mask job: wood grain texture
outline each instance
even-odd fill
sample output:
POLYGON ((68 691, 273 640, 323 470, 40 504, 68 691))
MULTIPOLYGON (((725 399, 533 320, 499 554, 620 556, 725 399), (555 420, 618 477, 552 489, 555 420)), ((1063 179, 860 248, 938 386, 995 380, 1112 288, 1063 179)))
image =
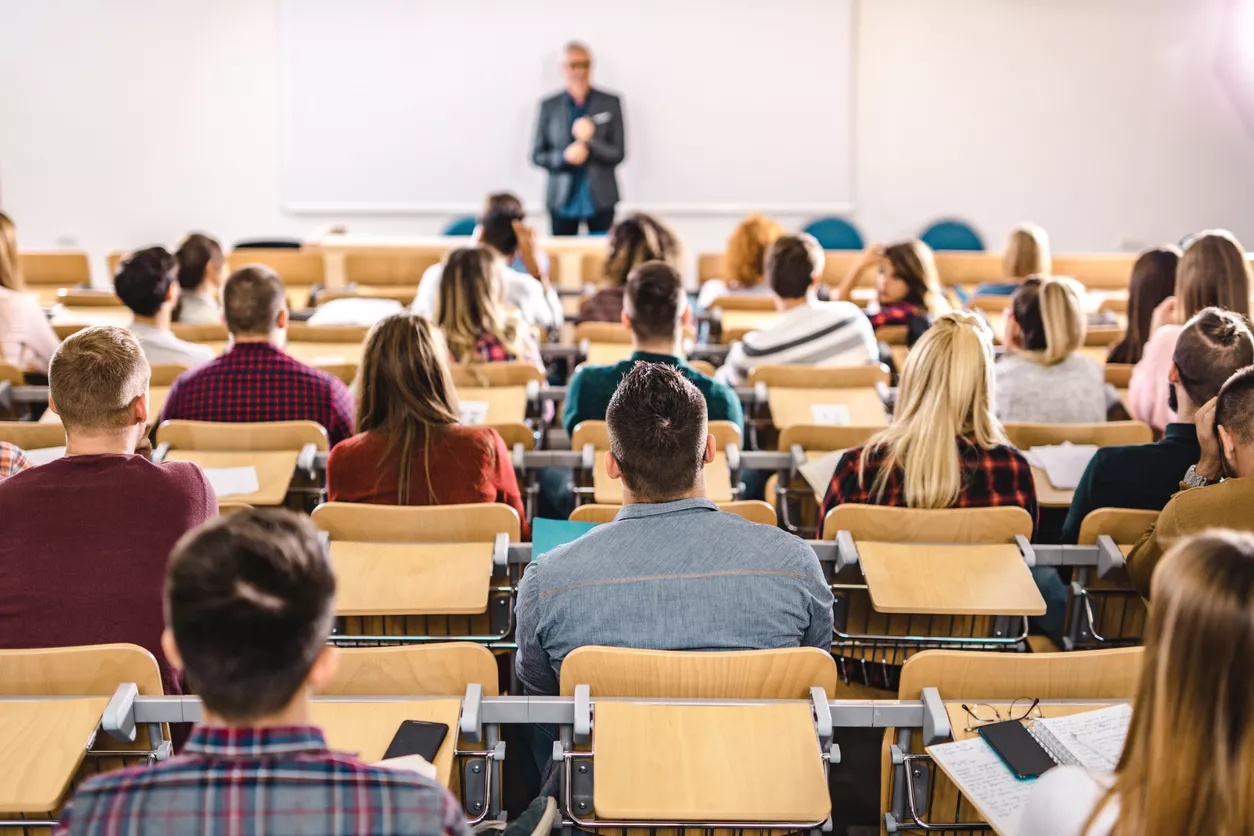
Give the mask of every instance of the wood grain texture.
POLYGON ((161 423, 156 432, 156 444, 168 443, 175 450, 212 451, 225 452, 262 451, 298 452, 307 444, 313 443, 321 452, 329 449, 326 430, 314 421, 290 421, 243 423, 170 420, 161 423))
POLYGON ((1005 429, 1012 445, 1024 451, 1034 446, 1055 445, 1065 443, 1094 445, 1098 447, 1148 443, 1152 441, 1152 432, 1148 425, 1133 421, 1123 421, 1092 424, 1005 423, 1005 429))
POLYGON ((454 614, 477 614, 485 611, 488 603, 488 588, 492 571, 493 543, 422 544, 334 541, 330 545, 330 555, 337 581, 336 614, 341 616, 454 614))
POLYGON ((283 504, 292 481, 298 455, 297 451, 259 452, 230 452, 176 449, 169 452, 166 461, 192 461, 202 468, 230 468, 253 467, 256 471, 259 487, 259 491, 249 494, 233 495, 227 498, 233 502, 259 506, 279 506, 283 504))
POLYGON ((914 545, 858 541, 859 557, 874 608, 882 613, 911 613, 949 615, 1044 615, 1045 603, 1016 545, 914 545))
POLYGON ((142 696, 162 695, 163 688, 156 659, 150 652, 135 644, 118 644, 41 649, 0 650, 0 696, 91 695, 111 696, 120 683, 134 682, 142 696))
POLYGON ((82 699, 22 702, 0 702, 0 814, 35 813, 53 811, 59 807, 73 777, 84 759, 88 745, 108 702, 106 697, 82 699))
POLYGON ((767 390, 772 422, 777 429, 783 430, 793 425, 816 424, 812 407, 816 405, 843 405, 847 408, 851 425, 881 427, 887 426, 889 419, 878 392, 872 388, 809 389, 773 387, 767 390))
POLYGON ((463 696, 469 683, 478 683, 487 697, 499 695, 497 666, 493 653, 481 645, 463 642, 400 647, 344 648, 340 650, 335 676, 320 693, 325 695, 354 696, 463 696))
MULTIPOLYGON (((778 524, 776 510, 769 504, 760 500, 743 500, 717 503, 720 510, 729 513, 735 514, 755 523, 774 526, 778 524)), ((576 508, 568 518, 573 522, 591 522, 601 524, 611 522, 621 509, 621 504, 586 504, 576 508)))
POLYGON ((838 530, 848 530, 859 540, 901 543, 952 543, 1005 544, 1017 535, 1032 536, 1032 517, 1022 508, 1009 506, 965 509, 915 509, 855 504, 845 504, 830 510, 823 525, 823 539, 833 539, 838 530))
POLYGON ((449 730, 433 762, 436 767, 439 781, 445 786, 449 785, 457 736, 457 728, 461 705, 460 699, 430 699, 407 702, 370 702, 366 703, 314 701, 311 705, 311 719, 322 728, 329 747, 334 750, 351 753, 366 763, 375 763, 382 759, 395 734, 404 721, 412 720, 447 724, 449 730))
POLYGON ((581 647, 569 654, 563 661, 560 680, 561 696, 572 696, 576 685, 587 684, 593 697, 747 699, 808 699, 810 687, 822 687, 829 695, 835 692, 837 676, 835 663, 830 654, 816 648, 794 648, 774 650, 721 652, 663 651, 600 647, 581 647))
POLYGON ((808 389, 846 388, 858 389, 873 388, 879 383, 889 384, 890 377, 887 368, 880 363, 855 366, 819 366, 784 364, 763 365, 752 370, 748 379, 751 385, 761 382, 770 387, 808 389))
POLYGON ((512 543, 521 540, 521 526, 518 515, 512 507, 496 503, 481 503, 435 506, 390 506, 332 502, 320 505, 312 512, 311 519, 319 529, 329 532, 332 540, 383 543, 492 543, 498 533, 507 533, 512 543))

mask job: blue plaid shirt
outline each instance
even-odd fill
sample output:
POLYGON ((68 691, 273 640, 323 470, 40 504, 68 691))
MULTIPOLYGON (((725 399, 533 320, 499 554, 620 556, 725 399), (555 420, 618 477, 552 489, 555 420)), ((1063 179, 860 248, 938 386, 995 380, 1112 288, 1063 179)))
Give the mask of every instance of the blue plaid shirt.
POLYGON ((57 833, 97 836, 143 836, 161 834, 227 834, 234 836, 295 836, 299 834, 413 834, 417 836, 470 836, 461 807, 447 790, 415 774, 366 765, 350 756, 330 751, 320 730, 314 727, 284 727, 241 729, 196 726, 182 753, 153 767, 137 767, 97 776, 82 784, 62 812, 57 833))

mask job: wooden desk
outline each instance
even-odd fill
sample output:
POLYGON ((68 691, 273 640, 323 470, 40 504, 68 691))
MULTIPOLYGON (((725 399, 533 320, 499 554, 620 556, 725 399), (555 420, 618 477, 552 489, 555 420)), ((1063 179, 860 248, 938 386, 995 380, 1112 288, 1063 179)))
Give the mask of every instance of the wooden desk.
MULTIPOLYGON (((706 493, 709 500, 716 503, 732 501, 732 488, 730 474, 724 452, 720 451, 716 453, 714 461, 705 466, 706 493)), ((622 505, 622 481, 611 479, 606 468, 604 451, 597 451, 595 456, 593 481, 594 493, 594 500, 597 504, 622 505)))
POLYGON ((1037 495, 1038 504, 1043 507, 1060 508, 1069 508, 1072 502, 1074 491, 1070 490, 1064 490, 1053 487, 1045 471, 1034 466, 1031 469, 1037 495))
POLYGON ((257 493, 224 497, 226 501, 257 506, 278 506, 283 504, 292 480, 299 451, 265 451, 229 452, 189 450, 171 450, 165 458, 169 461, 191 461, 203 468, 221 468, 252 467, 256 469, 260 489, 257 493))
POLYGON ((287 345, 286 350, 289 355, 311 366, 348 365, 360 366, 364 352, 364 344, 352 342, 295 342, 287 345))
POLYGON ((601 700, 594 705, 594 808, 598 818, 633 821, 732 821, 799 822, 824 820, 830 815, 831 805, 809 705, 803 702, 734 706, 659 705, 601 700))
POLYGON ((104 306, 102 307, 62 307, 50 320, 50 324, 54 326, 67 325, 78 325, 83 326, 106 325, 129 328, 134 319, 134 314, 127 307, 104 306))
POLYGON ((76 699, 14 701, 0 703, 0 814, 47 813, 57 810, 81 762, 109 699, 102 697, 76 699))
POLYGON ((634 350, 630 343, 589 343, 586 363, 590 365, 596 365, 600 366, 613 365, 630 358, 634 350))
POLYGON ((847 388, 801 389, 772 387, 767 390, 773 426, 781 430, 794 425, 816 423, 812 409, 816 405, 843 404, 848 408, 850 424, 856 426, 887 426, 888 417, 878 392, 872 388, 847 388))
POLYGON ((766 328, 772 325, 780 316, 779 312, 775 311, 723 310, 721 321, 721 336, 720 341, 724 344, 728 344, 743 337, 746 333, 766 328))
POLYGON ((526 417, 527 400, 525 387, 517 386, 500 386, 498 387, 462 387, 457 390, 458 399, 463 403, 470 402, 483 402, 487 404, 486 425, 498 424, 523 423, 526 417))
POLYGON ((486 611, 492 564, 493 543, 425 544, 331 541, 330 556, 337 580, 336 615, 345 616, 456 614, 478 614, 486 611))
MULTIPOLYGON (((965 730, 972 719, 961 707, 964 702, 970 706, 970 701, 947 701, 945 705, 954 741, 961 741, 976 736, 978 732, 965 730)), ((1067 716, 1108 707, 1111 703, 1093 702, 1095 703, 1071 703, 1060 705, 1038 705, 1040 716, 1048 718, 1067 716)), ((992 702, 980 702, 981 706, 994 706, 1003 718, 1007 718, 1011 703, 1007 701, 996 701, 992 702)), ((1020 714, 1031 705, 1031 697, 1015 704, 1015 714, 1020 714)), ((1032 716, 1038 716, 1035 709, 1032 716)))
POLYGON ((873 607, 877 612, 959 615, 1043 615, 1047 607, 1016 545, 922 545, 858 542, 858 553, 873 607))
POLYGON ((312 721, 322 728, 329 747, 334 750, 352 753, 368 764, 381 760, 402 722, 409 720, 443 723, 450 727, 434 761, 439 781, 447 787, 451 776, 458 731, 457 726, 460 716, 461 702, 459 698, 393 702, 333 702, 315 699, 311 705, 312 721))

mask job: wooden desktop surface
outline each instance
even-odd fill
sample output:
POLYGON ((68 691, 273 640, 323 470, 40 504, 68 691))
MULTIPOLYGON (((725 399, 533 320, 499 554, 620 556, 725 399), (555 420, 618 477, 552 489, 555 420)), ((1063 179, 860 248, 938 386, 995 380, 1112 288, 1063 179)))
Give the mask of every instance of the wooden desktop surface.
POLYGON ((492 563, 493 543, 436 544, 376 543, 331 541, 330 555, 337 579, 336 614, 340 616, 458 614, 477 614, 486 611, 492 563))
MULTIPOLYGON (((732 488, 730 474, 724 452, 716 452, 714 461, 705 466, 705 475, 707 498, 713 502, 732 502, 732 488)), ((597 504, 622 505, 622 483, 610 477, 606 468, 604 451, 597 451, 595 455, 593 480, 594 500, 597 504)))
POLYGON ((460 402, 483 402, 487 404, 486 424, 524 423, 526 417, 527 401, 525 386, 499 386, 497 387, 460 387, 456 390, 460 402))
POLYGON ((630 343, 589 343, 586 364, 591 365, 614 365, 630 358, 634 350, 630 343))
POLYGON ((816 423, 812 406, 844 404, 849 412, 849 424, 857 426, 885 426, 888 422, 888 417, 878 393, 874 388, 839 388, 805 389, 770 387, 768 391, 768 402, 770 407, 773 425, 780 430, 793 425, 816 423))
POLYGON ((956 615, 1044 615, 1045 603, 1017 546, 1013 544, 997 545, 946 545, 858 542, 859 561, 866 579, 873 608, 878 612, 956 615))
POLYGON ((333 702, 316 699, 311 705, 312 722, 322 728, 329 747, 334 750, 354 754, 365 763, 375 763, 381 760, 401 724, 406 720, 412 720, 447 724, 449 730, 434 761, 439 781, 445 786, 449 784, 457 738, 461 704, 460 698, 419 700, 404 702, 333 702))
POLYGON ((0 702, 0 814, 49 813, 58 808, 74 775, 78 769, 108 701, 105 697, 0 702))
POLYGON ((1038 503, 1041 507, 1060 508, 1069 508, 1072 502, 1074 491, 1056 488, 1051 484, 1045 471, 1032 465, 1031 470, 1036 491, 1038 503))
POLYGON ((277 506, 283 504, 293 477, 298 451, 264 451, 232 452, 185 450, 171 450, 165 458, 169 461, 191 461, 203 468, 225 468, 252 467, 256 469, 260 489, 256 493, 223 497, 223 501, 259 506, 277 506))

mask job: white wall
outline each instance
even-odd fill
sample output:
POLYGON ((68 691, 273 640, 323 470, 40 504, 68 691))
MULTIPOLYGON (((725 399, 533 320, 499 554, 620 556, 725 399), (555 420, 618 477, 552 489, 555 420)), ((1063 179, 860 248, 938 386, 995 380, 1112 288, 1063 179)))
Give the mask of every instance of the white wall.
MULTIPOLYGON (((912 234, 933 217, 958 214, 977 224, 995 246, 1011 224, 1028 218, 1047 226, 1059 251, 1134 249, 1208 226, 1225 225, 1254 247, 1254 142, 1216 80, 1214 65, 1224 0, 859 0, 856 26, 855 221, 874 239, 912 234)), ((280 211, 274 0, 0 0, 0 206, 16 217, 24 247, 81 246, 95 252, 174 240, 189 228, 205 229, 226 240, 252 235, 303 234, 332 221, 347 221, 355 231, 434 233, 445 217, 289 217, 280 211)), ((719 248, 734 219, 686 216, 672 219, 695 251, 719 248)), ((804 121, 780 130, 805 131, 804 121)), ((471 58, 457 73, 473 72, 471 58)))

